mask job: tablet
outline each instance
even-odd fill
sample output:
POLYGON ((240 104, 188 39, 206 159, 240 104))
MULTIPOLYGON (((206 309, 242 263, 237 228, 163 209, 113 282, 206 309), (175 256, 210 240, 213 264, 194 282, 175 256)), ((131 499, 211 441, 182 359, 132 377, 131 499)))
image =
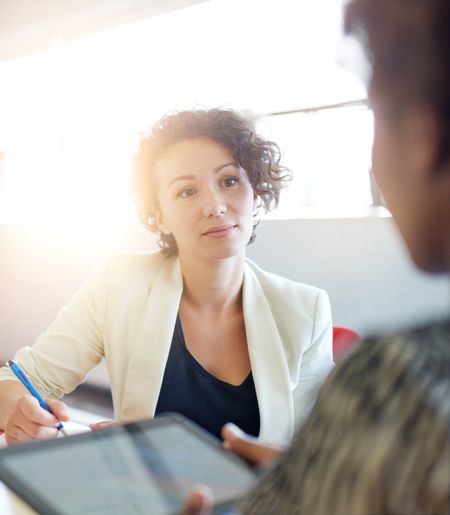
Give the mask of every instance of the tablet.
POLYGON ((0 479, 39 513, 47 515, 135 515, 139 514, 166 515, 178 514, 186 494, 195 483, 207 484, 213 491, 215 504, 213 514, 226 513, 255 479, 255 474, 248 465, 239 458, 221 447, 220 441, 189 420, 177 414, 167 414, 154 419, 108 427, 100 430, 60 439, 36 442, 0 450, 0 479))

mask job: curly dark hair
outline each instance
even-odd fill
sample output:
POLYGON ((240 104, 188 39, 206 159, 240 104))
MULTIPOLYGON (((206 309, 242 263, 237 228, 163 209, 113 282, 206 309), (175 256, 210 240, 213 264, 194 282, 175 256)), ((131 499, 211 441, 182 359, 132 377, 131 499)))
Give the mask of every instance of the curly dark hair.
POLYGON ((386 106, 393 115, 398 116, 407 106, 423 103, 431 108, 440 126, 440 144, 437 167, 441 166, 448 160, 450 153, 450 68, 449 64, 450 46, 450 0, 351 0, 346 7, 344 23, 344 28, 346 33, 355 35, 365 48, 372 71, 369 87, 372 91, 381 94, 386 106))
MULTIPOLYGON (((132 196, 137 208, 139 219, 146 228, 159 234, 159 245, 162 251, 168 254, 177 253, 176 241, 172 235, 166 235, 158 230, 155 218, 158 207, 158 193, 153 166, 161 154, 169 147, 181 141, 201 137, 208 137, 222 144, 231 151, 239 166, 245 170, 257 200, 257 205, 267 211, 276 207, 279 202, 280 191, 291 179, 291 171, 280 164, 281 154, 277 143, 263 139, 257 135, 254 124, 251 119, 228 109, 215 108, 207 110, 193 110, 170 113, 166 115, 155 124, 150 134, 142 138, 134 163, 131 185, 132 196)), ((255 240, 255 223, 250 243, 255 240)))

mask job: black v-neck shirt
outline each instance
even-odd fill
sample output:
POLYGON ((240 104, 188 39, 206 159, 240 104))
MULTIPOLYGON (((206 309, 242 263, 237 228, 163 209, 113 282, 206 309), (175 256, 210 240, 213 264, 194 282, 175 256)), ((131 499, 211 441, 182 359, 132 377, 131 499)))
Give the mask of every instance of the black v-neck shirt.
POLYGON ((221 427, 228 422, 233 422, 245 432, 255 436, 259 436, 260 424, 259 410, 252 372, 241 385, 235 386, 220 380, 209 373, 190 353, 186 346, 179 316, 177 318, 175 328, 156 409, 155 416, 167 412, 179 412, 220 438, 221 427))

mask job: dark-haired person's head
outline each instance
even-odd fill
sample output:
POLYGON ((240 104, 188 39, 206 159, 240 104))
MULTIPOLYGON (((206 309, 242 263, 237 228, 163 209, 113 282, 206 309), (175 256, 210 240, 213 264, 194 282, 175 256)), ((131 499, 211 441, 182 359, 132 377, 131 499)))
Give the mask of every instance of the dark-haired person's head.
MULTIPOLYGON (((150 134, 141 140, 135 163, 131 186, 139 217, 145 227, 160 236, 159 244, 163 252, 172 254, 177 252, 177 242, 173 235, 162 231, 157 219, 160 208, 159 188, 161 180, 156 171, 157 164, 169 149, 173 149, 182 142, 214 142, 229 152, 248 179, 253 192, 257 207, 261 207, 267 211, 276 207, 279 201, 280 191, 290 180, 291 172, 279 163, 281 157, 278 145, 259 136, 251 119, 229 109, 214 108, 205 110, 193 110, 177 112, 166 115, 155 124, 150 134)), ((255 239, 255 221, 249 243, 255 239)))
POLYGON ((346 7, 345 30, 358 38, 363 45, 371 68, 369 95, 375 117, 375 132, 373 150, 373 171, 386 202, 394 217, 415 262, 420 268, 430 271, 450 271, 450 24, 450 0, 351 0, 346 7))

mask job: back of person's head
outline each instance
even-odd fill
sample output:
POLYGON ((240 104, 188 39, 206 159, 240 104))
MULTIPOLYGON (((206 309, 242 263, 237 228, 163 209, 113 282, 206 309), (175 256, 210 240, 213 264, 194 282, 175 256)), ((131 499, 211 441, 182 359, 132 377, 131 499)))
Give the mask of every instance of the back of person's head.
POLYGON ((393 115, 397 115, 412 105, 423 104, 431 107, 439 121, 441 132, 441 146, 440 159, 450 159, 450 68, 449 64, 450 48, 450 2, 446 0, 350 0, 346 8, 345 17, 345 29, 347 33, 355 35, 364 46, 371 68, 370 89, 382 95, 393 115))
POLYGON ((440 273, 450 271, 450 28, 450 0, 350 0, 345 11, 345 29, 348 34, 355 35, 364 46, 370 67, 369 94, 374 116, 373 174, 416 265, 423 270, 440 273))
POLYGON ((294 514, 315 515, 333 514, 352 515, 381 515, 444 514, 450 511, 450 457, 449 440, 450 418, 450 321, 416 329, 393 336, 366 339, 349 357, 335 368, 324 384, 309 418, 297 435, 288 454, 248 496, 241 507, 244 514, 290 515, 294 514))

